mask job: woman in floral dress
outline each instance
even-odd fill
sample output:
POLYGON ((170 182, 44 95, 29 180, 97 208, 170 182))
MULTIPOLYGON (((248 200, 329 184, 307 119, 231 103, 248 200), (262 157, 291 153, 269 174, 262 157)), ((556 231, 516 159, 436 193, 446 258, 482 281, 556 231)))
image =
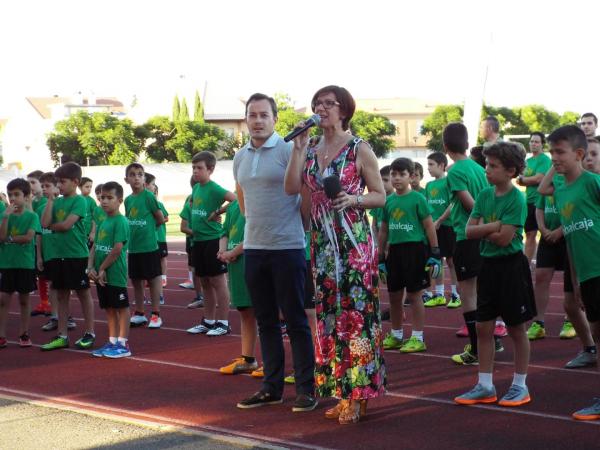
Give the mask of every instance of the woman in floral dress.
POLYGON ((316 369, 316 391, 322 397, 334 397, 340 400, 336 406, 326 411, 326 418, 338 418, 340 423, 357 422, 365 412, 367 400, 383 393, 386 380, 382 346, 382 332, 379 307, 377 242, 371 234, 365 210, 383 206, 385 202, 385 194, 375 155, 368 144, 346 131, 355 109, 354 99, 345 88, 328 86, 315 93, 312 102, 312 110, 321 117, 320 125, 324 133, 315 146, 309 148, 307 131, 296 138, 285 178, 285 189, 288 194, 303 192, 311 197, 311 242, 312 260, 316 275, 317 298, 316 302, 317 326, 315 341, 316 369), (343 189, 332 201, 326 196, 322 180, 329 175, 338 175, 343 189), (369 194, 362 194, 366 186, 369 194))

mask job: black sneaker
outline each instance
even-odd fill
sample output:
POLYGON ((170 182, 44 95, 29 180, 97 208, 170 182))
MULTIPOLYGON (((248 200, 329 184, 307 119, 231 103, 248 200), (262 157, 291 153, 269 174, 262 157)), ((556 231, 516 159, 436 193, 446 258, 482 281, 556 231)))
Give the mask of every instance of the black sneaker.
POLYGON ((296 397, 293 405, 292 412, 302 412, 311 411, 315 409, 318 404, 318 402, 316 398, 310 395, 306 394, 301 394, 296 397))
POLYGON ((500 338, 496 338, 495 341, 495 352, 499 353, 504 351, 504 347, 500 338))
POLYGON ((237 407, 243 409, 248 409, 262 406, 267 405, 277 404, 281 404, 283 401, 281 397, 276 397, 269 393, 260 391, 248 398, 243 400, 237 404, 237 407))

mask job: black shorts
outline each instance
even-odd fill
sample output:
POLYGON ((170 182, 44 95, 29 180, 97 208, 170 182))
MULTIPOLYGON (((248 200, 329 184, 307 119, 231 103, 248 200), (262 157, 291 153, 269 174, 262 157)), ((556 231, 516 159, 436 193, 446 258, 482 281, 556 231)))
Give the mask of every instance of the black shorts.
POLYGON ((398 292, 405 288, 407 292, 411 293, 420 291, 430 286, 429 273, 425 270, 427 259, 428 250, 424 243, 420 242, 406 242, 408 243, 394 244, 390 245, 386 262, 386 266, 388 274, 387 279, 388 292, 398 292))
POLYGON ((192 246, 193 242, 191 238, 187 237, 186 238, 186 246, 185 248, 187 256, 188 267, 192 267, 192 246))
POLYGON ((456 245, 456 235, 452 227, 450 226, 441 225, 436 232, 437 235, 438 245, 442 257, 453 257, 456 245))
POLYGON ((7 293, 12 293, 17 292, 21 294, 29 293, 37 289, 36 282, 36 273, 35 269, 0 269, 0 292, 7 293))
POLYGON ((539 242, 537 249, 536 260, 536 268, 551 268, 555 270, 562 271, 565 269, 566 245, 564 238, 561 239, 555 243, 550 243, 542 238, 539 242))
POLYGON ((127 288, 107 285, 104 286, 96 285, 100 309, 106 309, 108 308, 115 309, 129 308, 129 302, 127 288))
POLYGON ((151 280, 162 274, 159 251, 155 250, 156 251, 141 253, 128 253, 128 275, 131 280, 151 280))
POLYGON ((45 271, 52 284, 52 288, 58 290, 81 290, 90 288, 89 279, 86 273, 88 258, 56 258, 45 263, 45 271))
POLYGON ((227 273, 227 265, 221 261, 217 259, 217 254, 219 250, 219 239, 212 239, 214 240, 202 241, 194 241, 192 249, 192 265, 194 268, 194 275, 200 277, 209 277, 227 273))
POLYGON ((525 233, 532 231, 538 230, 538 227, 536 217, 536 208, 534 203, 527 203, 527 217, 524 225, 524 229, 525 233))
POLYGON ((168 257, 168 249, 167 242, 158 242, 158 251, 161 259, 164 258, 168 257))
POLYGON ((455 251, 453 257, 456 275, 458 281, 464 281, 478 276, 482 265, 482 258, 480 252, 480 240, 476 239, 469 239, 456 242, 455 251))
POLYGON ((311 260, 310 259, 306 261, 306 270, 305 284, 304 307, 306 309, 315 309, 315 287, 312 266, 311 260))
POLYGON ((485 257, 477 281, 477 300, 476 321, 481 322, 496 320, 500 316, 508 326, 516 326, 531 320, 537 313, 535 302, 529 263, 526 257, 521 251, 512 255, 492 258, 485 257))
POLYGON ((580 283, 581 298, 585 308, 586 319, 590 322, 596 322, 600 321, 600 277, 595 277, 580 283))

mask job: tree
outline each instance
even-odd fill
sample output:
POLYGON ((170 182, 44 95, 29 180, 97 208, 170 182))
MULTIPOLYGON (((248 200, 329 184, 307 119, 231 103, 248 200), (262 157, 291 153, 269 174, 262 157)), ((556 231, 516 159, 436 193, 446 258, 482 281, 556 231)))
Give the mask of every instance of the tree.
POLYGON ((368 142, 371 146, 377 157, 384 157, 394 145, 394 140, 390 137, 395 135, 396 131, 395 127, 386 117, 359 110, 355 112, 350 124, 352 130, 354 135, 359 136, 368 142))
POLYGON ((580 114, 571 111, 567 111, 563 113, 563 114, 559 119, 559 124, 560 126, 569 125, 577 125, 580 117, 580 114))
POLYGON ((167 148, 167 143, 175 133, 175 124, 166 116, 153 116, 146 123, 138 127, 137 134, 143 140, 147 156, 153 160, 158 162, 167 161, 177 161, 175 153, 167 148))
POLYGON ((194 118, 193 116, 194 121, 203 122, 204 122, 204 111, 203 106, 198 92, 197 90, 195 94, 194 109, 194 118))
POLYGON ((217 153, 221 150, 223 143, 227 138, 225 132, 217 126, 190 120, 176 122, 174 134, 165 144, 166 151, 167 155, 175 155, 174 160, 181 162, 190 162, 194 154, 200 151, 207 150, 217 153))
POLYGON ((181 108, 179 118, 178 120, 183 121, 189 121, 190 119, 187 103, 185 98, 183 98, 181 102, 181 108))
POLYGON ((421 134, 430 136, 427 142, 428 148, 439 151, 443 151, 442 133, 445 126, 450 123, 455 122, 462 122, 464 111, 463 106, 459 105, 439 105, 433 110, 432 114, 425 119, 421 128, 421 134))
POLYGON ((284 136, 293 130, 297 123, 308 118, 308 116, 295 110, 293 102, 287 94, 281 93, 276 93, 274 96, 278 111, 278 119, 275 125, 275 130, 279 135, 284 136))
POLYGON ((181 111, 180 103, 177 94, 174 98, 173 102, 172 111, 172 121, 175 122, 179 120, 181 111))
POLYGON ((528 105, 522 107, 520 110, 522 122, 528 127, 529 132, 538 131, 546 133, 549 133, 553 130, 559 127, 560 117, 556 112, 548 110, 543 105, 528 105))

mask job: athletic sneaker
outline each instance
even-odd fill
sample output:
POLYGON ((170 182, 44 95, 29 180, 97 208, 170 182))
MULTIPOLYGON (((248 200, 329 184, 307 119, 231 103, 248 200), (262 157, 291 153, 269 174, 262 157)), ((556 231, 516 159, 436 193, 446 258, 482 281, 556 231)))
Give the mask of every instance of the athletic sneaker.
POLYGON ((499 337, 504 337, 508 335, 507 329, 505 325, 501 324, 496 324, 494 331, 494 336, 499 337))
POLYGON ((7 347, 7 339, 3 337, 0 337, 0 348, 4 348, 7 347))
POLYGON ((234 359, 231 363, 219 369, 220 373, 228 375, 234 375, 242 373, 251 373, 259 367, 256 360, 251 363, 247 362, 243 357, 239 357, 234 359))
POLYGON ((91 355, 95 357, 102 357, 104 356, 104 352, 113 347, 116 344, 112 344, 110 341, 106 343, 101 347, 91 352, 91 355))
POLYGON ((69 316, 67 320, 67 329, 70 330, 74 329, 78 326, 73 318, 74 317, 69 316))
POLYGON ((30 347, 32 346, 32 342, 28 333, 23 333, 19 338, 19 346, 22 348, 30 347))
POLYGON ((164 295, 162 294, 160 294, 160 298, 159 303, 160 305, 164 305, 165 304, 164 295))
POLYGON ((31 317, 40 316, 38 315, 50 316, 51 312, 50 305, 46 305, 38 304, 30 313, 31 317))
POLYGON ((592 406, 581 409, 572 414, 573 418, 580 420, 596 420, 600 419, 600 398, 594 398, 595 403, 592 406))
POLYGON ((110 348, 105 351, 103 355, 107 358, 117 359, 131 356, 131 352, 128 344, 124 345, 118 342, 110 348))
POLYGON ((152 303, 150 299, 146 297, 144 297, 144 299, 143 303, 146 305, 150 305, 152 303))
POLYGON ((401 348, 403 344, 403 340, 399 339, 392 334, 393 333, 388 333, 384 339, 383 344, 385 350, 401 349, 399 348, 401 348))
POLYGON ((187 305, 187 308, 191 309, 200 308, 204 306, 204 299, 202 295, 197 295, 199 296, 195 297, 193 301, 187 305))
POLYGON ((212 330, 208 330, 206 334, 208 336, 223 336, 223 335, 231 333, 231 328, 229 325, 225 325, 224 323, 217 320, 212 330))
POLYGON ((523 387, 513 384, 512 384, 507 392, 498 403, 501 406, 520 406, 530 402, 531 400, 527 387, 523 387))
POLYGON ((205 334, 209 331, 213 329, 215 325, 207 323, 205 319, 203 318, 201 322, 197 325, 188 329, 187 332, 191 334, 205 334))
POLYGON ((237 407, 243 409, 248 409, 262 406, 275 404, 279 404, 283 403, 282 397, 276 397, 269 393, 260 391, 248 398, 243 400, 237 404, 237 407))
POLYGON ((295 373, 293 372, 288 375, 289 376, 284 377, 284 383, 289 384, 295 384, 295 373))
POLYGON ((571 322, 567 320, 565 320, 560 331, 559 336, 560 339, 572 339, 578 336, 571 322))
POLYGON ((527 331, 527 335, 529 340, 532 341, 542 339, 545 337, 545 329, 542 325, 537 322, 533 322, 527 331))
POLYGON ((456 336, 459 337, 467 337, 469 336, 468 329, 466 325, 463 325, 458 331, 457 329, 456 336))
POLYGON ((505 349, 500 338, 496 338, 494 339, 495 345, 495 352, 498 353, 503 352, 505 349))
POLYGON ((451 298, 447 305, 447 308, 451 309, 455 309, 461 307, 462 303, 460 298, 459 296, 455 294, 451 294, 451 298))
POLYGON ((582 350, 578 353, 576 357, 570 361, 565 365, 565 368, 573 369, 576 368, 582 368, 596 366, 597 362, 597 354, 595 353, 587 352, 582 350))
POLYGON ((471 344, 467 344, 464 348, 464 352, 462 353, 453 355, 451 358, 454 363, 462 365, 478 365, 478 359, 477 355, 473 354, 471 351, 471 344))
POLYGON ((49 351, 69 347, 69 344, 68 337, 57 335, 53 340, 46 344, 41 346, 40 349, 43 351, 49 351))
POLYGON ((459 396, 455 397, 454 401, 459 404, 466 405, 472 405, 482 403, 493 403, 497 401, 495 386, 489 389, 484 387, 478 383, 474 388, 466 393, 459 396))
POLYGON ((58 327, 58 319, 56 318, 50 318, 48 322, 40 328, 44 331, 52 331, 57 329, 58 327))
POLYGON ((280 320, 280 325, 281 333, 282 337, 286 337, 287 335, 287 325, 285 321, 286 320, 280 320))
POLYGON ((130 321, 130 325, 134 327, 137 327, 145 325, 148 323, 148 319, 146 317, 143 312, 137 312, 137 311, 131 316, 130 321))
POLYGON ((427 301, 424 304, 425 307, 433 307, 442 306, 446 305, 446 299, 444 295, 440 294, 436 294, 436 295, 432 297, 427 301))
POLYGON ((314 410, 318 404, 318 400, 313 396, 306 394, 301 394, 296 397, 293 405, 292 412, 305 412, 314 410))
POLYGON ((88 349, 92 347, 95 341, 95 337, 92 333, 86 332, 80 339, 75 342, 75 347, 79 348, 80 349, 88 349))
POLYGON ((186 289, 194 289, 194 284, 192 280, 189 280, 185 282, 179 284, 179 287, 186 289))
POLYGON ((251 373, 251 376, 254 378, 264 378, 264 368, 265 367, 261 366, 255 370, 251 373))
POLYGON ((421 297, 424 304, 425 304, 433 298, 435 297, 430 293, 426 292, 424 292, 421 297))
POLYGON ((149 322, 148 327, 150 329, 160 329, 163 323, 161 316, 160 316, 156 314, 152 314, 149 322))
POLYGON ((425 343, 414 336, 411 336, 408 340, 404 342, 400 349, 399 348, 400 352, 405 353, 421 352, 426 351, 426 347, 425 343))

